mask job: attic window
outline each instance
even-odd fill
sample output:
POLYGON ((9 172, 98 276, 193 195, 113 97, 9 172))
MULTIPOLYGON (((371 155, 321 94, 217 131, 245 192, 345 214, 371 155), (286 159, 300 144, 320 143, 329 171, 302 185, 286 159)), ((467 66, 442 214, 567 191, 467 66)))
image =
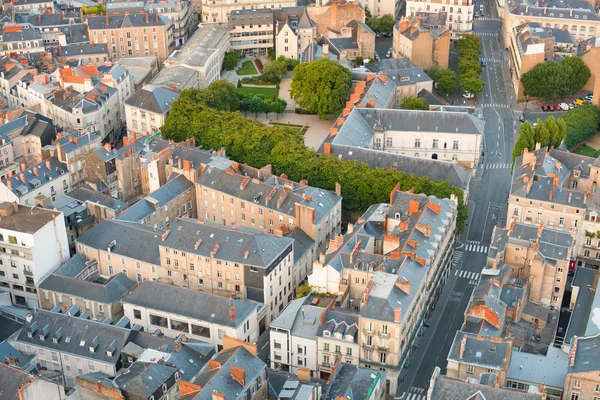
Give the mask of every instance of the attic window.
POLYGON ((65 343, 70 343, 71 339, 70 335, 69 337, 68 335, 65 340, 65 343))
POLYGON ((324 336, 325 337, 329 337, 331 336, 331 332, 329 331, 325 331, 323 332, 324 336))
POLYGON ((81 347, 85 346, 85 340, 80 341, 80 344, 79 344, 81 347))
POLYGON ((494 345, 492 345, 489 350, 491 352, 496 352, 496 346, 494 345))

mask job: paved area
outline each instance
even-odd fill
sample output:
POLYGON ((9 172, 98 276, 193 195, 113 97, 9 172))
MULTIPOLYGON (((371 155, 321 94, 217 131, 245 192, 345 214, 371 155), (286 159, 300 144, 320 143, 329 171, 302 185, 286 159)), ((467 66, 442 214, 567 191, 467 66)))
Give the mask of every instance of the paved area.
POLYGON ((279 97, 287 102, 286 111, 294 112, 295 108, 295 102, 291 99, 290 95, 291 87, 291 77, 289 78, 282 78, 280 84, 279 97))
POLYGON ((280 115, 278 119, 275 115, 271 114, 266 118, 260 115, 256 119, 248 113, 248 118, 253 118, 267 124, 271 122, 285 123, 297 125, 308 125, 309 127, 304 137, 305 145, 316 150, 319 148, 327 136, 330 128, 333 124, 333 119, 329 120, 322 120, 316 115, 302 115, 286 111, 284 114, 280 115))

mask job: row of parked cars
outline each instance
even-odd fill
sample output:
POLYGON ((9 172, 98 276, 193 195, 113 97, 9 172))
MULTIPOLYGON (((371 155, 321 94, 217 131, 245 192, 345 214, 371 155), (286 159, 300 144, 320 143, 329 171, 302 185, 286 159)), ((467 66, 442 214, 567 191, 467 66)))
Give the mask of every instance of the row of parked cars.
POLYGON ((544 112, 563 111, 567 111, 571 109, 577 108, 584 104, 592 102, 593 98, 593 93, 588 93, 587 96, 576 99, 569 103, 561 103, 557 105, 546 105, 542 106, 542 111, 544 112))

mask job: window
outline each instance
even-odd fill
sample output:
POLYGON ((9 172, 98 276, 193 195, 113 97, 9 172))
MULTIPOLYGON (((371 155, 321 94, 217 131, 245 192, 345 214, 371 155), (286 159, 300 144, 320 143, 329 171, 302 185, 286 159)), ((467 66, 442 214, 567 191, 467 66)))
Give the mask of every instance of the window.
POLYGON ((581 386, 581 381, 577 380, 574 380, 573 383, 573 387, 576 388, 580 388, 581 386))
POLYGON ((468 365, 467 368, 467 373, 469 374, 473 374, 474 372, 474 366, 470 365, 468 365))
POLYGON ((348 356, 352 356, 352 348, 347 348, 346 351, 346 355, 348 356))
POLYGON ((458 142, 459 141, 455 140, 453 142, 453 150, 458 150, 459 147, 458 142))
POLYGON ((136 309, 133 310, 134 319, 141 319, 141 311, 136 309))
POLYGON ((387 353, 380 353, 380 363, 384 364, 386 363, 386 359, 387 353))
POLYGON ((432 148, 437 149, 439 144, 439 140, 437 139, 433 139, 433 141, 432 148))
POLYGON ((188 332, 189 330, 188 323, 171 319, 170 324, 171 324, 171 328, 172 330, 176 330, 182 332, 188 332))
POLYGON ((421 146, 420 138, 416 138, 415 141, 415 145, 414 147, 416 148, 420 148, 421 146))
POLYGON ((150 324, 157 326, 160 326, 166 328, 168 327, 167 318, 162 317, 150 314, 150 324))
POLYGON ((342 352, 341 351, 341 347, 338 345, 335 346, 335 351, 338 353, 342 352))
POLYGON ((329 343, 325 343, 324 346, 324 351, 329 351, 330 349, 329 343))

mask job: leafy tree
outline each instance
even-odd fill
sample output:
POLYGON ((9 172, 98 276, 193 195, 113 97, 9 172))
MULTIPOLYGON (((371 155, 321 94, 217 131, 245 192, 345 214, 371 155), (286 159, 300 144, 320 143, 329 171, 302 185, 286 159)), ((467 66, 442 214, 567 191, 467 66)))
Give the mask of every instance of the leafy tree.
POLYGON ((464 91, 474 94, 482 92, 485 84, 485 82, 479 75, 471 74, 468 74, 461 76, 461 86, 464 91))
POLYGON ((240 105, 238 92, 233 84, 225 80, 218 80, 213 82, 206 88, 196 92, 197 99, 212 108, 225 111, 234 111, 239 109, 240 105))
POLYGON ((261 74, 261 79, 266 82, 275 83, 279 83, 281 78, 287 71, 287 65, 285 61, 275 60, 277 61, 270 61, 264 66, 262 76, 261 74))
MULTIPOLYGON (((556 120, 552 115, 546 119, 545 124, 549 134, 548 146, 558 147, 562 140, 560 130, 556 120)), ((564 125, 564 120, 563 123, 564 125)))
POLYGON ((544 123, 538 117, 536 124, 534 128, 534 143, 539 143, 543 146, 547 146, 550 142, 550 133, 548 129, 544 123))
POLYGON ((385 33, 392 34, 394 26, 396 22, 394 18, 391 14, 386 14, 380 17, 371 17, 367 16, 365 23, 376 33, 385 33))
POLYGON ((514 166, 515 158, 521 156, 525 148, 532 150, 535 148, 535 133, 533 127, 529 121, 526 121, 520 125, 519 133, 519 137, 515 143, 512 154, 512 160, 514 166))
POLYGON ((365 18, 368 19, 372 18, 372 15, 368 7, 369 6, 365 6, 365 18))
POLYGON ((352 81, 351 72, 347 69, 339 64, 326 58, 323 58, 312 62, 299 64, 294 70, 291 86, 291 96, 299 106, 310 112, 318 112, 320 119, 328 119, 332 116, 336 116, 343 110, 352 81))
POLYGON ((591 74, 589 69, 579 57, 566 56, 559 62, 551 60, 538 64, 533 68, 521 77, 525 95, 539 98, 547 100, 553 100, 571 95, 582 89, 590 78, 591 74))
POLYGON ((97 4, 99 5, 89 7, 87 6, 82 6, 82 11, 84 15, 91 15, 95 14, 97 15, 104 14, 106 11, 106 5, 104 4, 97 4))
POLYGON ((268 53, 269 59, 274 61, 276 58, 276 51, 273 49, 268 49, 268 53))
POLYGON ((299 60, 291 58, 287 58, 282 55, 277 60, 278 62, 283 63, 286 65, 287 71, 293 71, 293 70, 300 62, 299 60))
POLYGON ((223 65, 223 69, 228 70, 233 70, 239 61, 240 55, 237 51, 232 51, 230 52, 225 53, 223 65))
POLYGON ((404 98, 401 105, 401 109, 414 110, 429 110, 429 105, 426 100, 426 99, 418 97, 406 97, 408 98, 404 98))
POLYGON ((276 113, 278 118, 280 114, 284 112, 287 105, 287 103, 284 99, 277 98, 272 101, 272 107, 271 111, 276 113))
POLYGON ((570 148, 592 136, 598 132, 600 124, 600 111, 597 106, 590 104, 586 104, 578 108, 570 110, 561 117, 557 122, 560 131, 562 123, 566 132, 565 145, 570 148))
POLYGON ((355 60, 355 66, 359 67, 363 65, 364 60, 362 56, 357 56, 355 60))
POLYGON ((557 121, 557 124, 559 129, 559 133, 555 147, 557 147, 563 142, 567 143, 566 142, 567 138, 567 126, 565 120, 562 119, 562 118, 557 121))
POLYGON ((249 111, 253 112, 255 115, 255 117, 258 117, 258 113, 264 111, 265 107, 265 100, 264 95, 260 94, 258 95, 254 95, 251 99, 249 103, 249 111))
POLYGON ((451 93, 457 89, 457 84, 456 77, 454 71, 447 69, 441 69, 437 67, 433 67, 425 71, 435 82, 438 88, 447 94, 451 93))

